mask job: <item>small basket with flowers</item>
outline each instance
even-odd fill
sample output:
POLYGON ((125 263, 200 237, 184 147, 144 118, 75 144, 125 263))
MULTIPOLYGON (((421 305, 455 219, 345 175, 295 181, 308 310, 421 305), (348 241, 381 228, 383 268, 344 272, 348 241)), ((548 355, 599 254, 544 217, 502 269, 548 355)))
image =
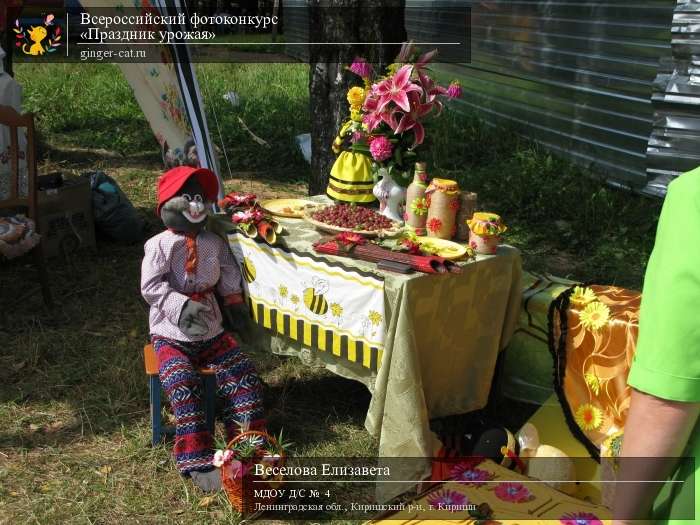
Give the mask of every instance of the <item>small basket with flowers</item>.
POLYGON ((283 467, 286 462, 286 456, 285 449, 293 444, 283 442, 282 432, 276 437, 264 431, 243 429, 243 431, 228 442, 224 448, 216 451, 213 464, 221 469, 222 486, 231 505, 243 515, 248 515, 253 513, 257 503, 264 504, 273 502, 276 498, 271 496, 265 497, 257 497, 254 492, 269 494, 274 494, 275 490, 267 490, 261 491, 261 489, 275 489, 283 484, 283 476, 279 474, 269 475, 269 467, 283 467), (257 464, 262 465, 264 469, 256 468, 257 464))

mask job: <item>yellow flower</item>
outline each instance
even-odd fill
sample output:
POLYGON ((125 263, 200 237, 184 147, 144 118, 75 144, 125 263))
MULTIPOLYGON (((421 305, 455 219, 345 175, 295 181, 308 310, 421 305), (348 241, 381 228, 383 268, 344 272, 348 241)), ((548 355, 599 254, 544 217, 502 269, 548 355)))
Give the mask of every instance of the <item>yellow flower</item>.
POLYGON ((293 304, 298 304, 300 300, 298 296, 296 295, 292 295, 290 299, 293 304))
POLYGON ((280 297, 284 298, 287 297, 288 293, 288 288, 284 285, 280 284, 278 289, 280 297))
POLYGON ((351 108, 351 111, 350 116, 352 121, 357 122, 362 122, 362 118, 363 116, 359 108, 355 109, 356 108, 351 108))
POLYGON ((600 302, 597 301, 589 303, 580 314, 580 319, 581 323, 586 329, 593 330, 598 330, 608 322, 610 314, 608 306, 600 302))
POLYGON ((330 306, 332 314, 335 317, 340 317, 343 313, 343 308, 340 304, 336 303, 332 303, 330 306))
POLYGON ((393 63, 388 66, 387 67, 387 76, 391 76, 394 75, 403 64, 399 63, 393 63))
POLYGON ((377 326, 381 323, 382 319, 382 315, 378 312, 371 310, 368 315, 369 320, 373 325, 377 326))
POLYGON ((589 431, 598 429, 601 425, 603 420, 603 416, 600 409, 588 403, 579 406, 575 414, 575 420, 581 429, 589 431))
POLYGON ((598 377, 593 373, 589 372, 584 375, 584 378, 586 383, 594 394, 598 395, 600 391, 600 381, 598 377))
POLYGON ((584 306, 598 299, 592 289, 588 287, 584 287, 576 286, 574 289, 570 299, 573 304, 581 306, 584 306))
POLYGON ((358 86, 350 88, 347 94, 347 99, 349 104, 353 107, 361 107, 365 99, 365 89, 358 86))

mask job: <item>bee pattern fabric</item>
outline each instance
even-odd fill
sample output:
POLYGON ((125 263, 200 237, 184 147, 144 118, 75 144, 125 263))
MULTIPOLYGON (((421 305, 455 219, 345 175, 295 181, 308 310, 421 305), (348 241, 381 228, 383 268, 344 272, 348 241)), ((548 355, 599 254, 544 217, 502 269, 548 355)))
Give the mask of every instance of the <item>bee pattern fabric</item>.
POLYGON ((384 283, 380 277, 335 265, 308 255, 302 255, 278 246, 274 247, 260 243, 238 234, 230 234, 229 243, 240 266, 253 316, 257 323, 272 331, 294 339, 309 348, 326 352, 362 365, 376 371, 381 361, 385 338, 384 283))

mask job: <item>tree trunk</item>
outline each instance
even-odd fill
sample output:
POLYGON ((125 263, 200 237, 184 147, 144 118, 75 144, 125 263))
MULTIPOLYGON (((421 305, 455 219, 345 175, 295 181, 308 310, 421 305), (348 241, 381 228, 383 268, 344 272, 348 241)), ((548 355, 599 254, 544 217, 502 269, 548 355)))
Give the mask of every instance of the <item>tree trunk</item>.
POLYGON ((335 160, 331 145, 341 125, 350 116, 346 93, 351 84, 360 85, 359 79, 344 69, 357 56, 361 56, 374 63, 380 71, 394 60, 400 48, 400 43, 406 40, 404 16, 405 0, 311 0, 309 12, 309 42, 347 42, 353 45, 310 45, 310 64, 309 81, 311 124, 311 177, 309 183, 309 195, 325 193, 331 168, 335 160), (374 45, 356 44, 360 42, 374 45))

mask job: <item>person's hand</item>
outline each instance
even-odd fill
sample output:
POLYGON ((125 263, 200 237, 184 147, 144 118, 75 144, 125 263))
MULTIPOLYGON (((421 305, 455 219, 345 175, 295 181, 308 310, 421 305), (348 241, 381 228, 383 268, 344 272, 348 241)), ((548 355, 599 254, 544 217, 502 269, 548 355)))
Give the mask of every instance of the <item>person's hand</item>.
POLYGON ((205 335, 208 331, 208 326, 204 318, 204 314, 211 311, 210 307, 202 303, 192 300, 188 300, 184 305, 181 311, 178 323, 179 329, 185 334, 190 337, 197 337, 205 335))

